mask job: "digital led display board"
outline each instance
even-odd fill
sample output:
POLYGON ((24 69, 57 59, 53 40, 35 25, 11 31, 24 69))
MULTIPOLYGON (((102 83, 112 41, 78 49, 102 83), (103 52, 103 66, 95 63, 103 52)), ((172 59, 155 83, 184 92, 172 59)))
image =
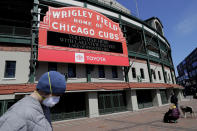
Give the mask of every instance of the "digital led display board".
POLYGON ((85 49, 99 51, 111 52, 116 53, 123 53, 122 44, 121 42, 110 41, 101 39, 87 37, 74 35, 70 34, 61 33, 48 31, 47 34, 47 45, 59 46, 64 47, 74 48, 85 49))

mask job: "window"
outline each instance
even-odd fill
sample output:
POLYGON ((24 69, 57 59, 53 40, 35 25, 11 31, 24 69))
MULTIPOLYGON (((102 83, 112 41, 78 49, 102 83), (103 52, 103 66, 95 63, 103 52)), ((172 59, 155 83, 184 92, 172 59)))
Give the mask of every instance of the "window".
POLYGON ((144 72, 145 71, 141 68, 140 71, 142 80, 143 79, 145 79, 144 72))
POLYGON ((116 68, 116 66, 112 66, 112 77, 114 78, 118 78, 117 66, 116 68))
POLYGON ((129 44, 128 45, 128 50, 131 51, 132 51, 145 54, 146 50, 145 52, 145 49, 142 37, 143 36, 142 31, 139 31, 138 29, 138 31, 132 28, 128 27, 129 29, 129 31, 127 35, 128 40, 127 38, 129 44))
POLYGON ((184 69, 184 75, 188 75, 187 69, 184 69))
POLYGON ((192 77, 192 72, 189 72, 189 77, 192 77))
POLYGON ((167 81, 167 72, 165 70, 164 75, 164 76, 166 79, 167 81))
POLYGON ((98 66, 99 74, 99 78, 105 78, 105 73, 104 66, 100 66, 102 65, 98 66))
POLYGON ((91 70, 92 72, 94 67, 93 65, 86 65, 86 72, 87 74, 91 74, 91 70))
POLYGON ((151 77, 153 74, 153 77, 156 81, 156 75, 154 70, 152 68, 151 70, 151 77))
POLYGON ((159 80, 161 80, 161 75, 159 70, 158 72, 159 80))
POLYGON ((76 76, 76 65, 74 64, 68 64, 68 77, 71 78, 75 78, 76 76))
POLYGON ((168 80, 171 81, 171 78, 169 73, 168 76, 168 80))
POLYGON ((0 116, 2 116, 3 111, 2 107, 3 109, 3 101, 0 101, 0 116))
POLYGON ((197 61, 196 61, 192 63, 192 67, 194 68, 197 67, 197 61))
POLYGON ((136 78, 136 72, 135 68, 132 68, 132 74, 133 78, 136 78))
POLYGON ((48 63, 48 71, 57 71, 57 63, 48 63))
POLYGON ((16 62, 17 61, 6 61, 5 66, 4 78, 15 78, 16 62))
POLYGON ((156 75, 154 70, 153 74, 155 81, 156 79, 156 75))
POLYGON ((16 100, 8 100, 7 103, 7 109, 11 108, 10 107, 16 103, 16 100))

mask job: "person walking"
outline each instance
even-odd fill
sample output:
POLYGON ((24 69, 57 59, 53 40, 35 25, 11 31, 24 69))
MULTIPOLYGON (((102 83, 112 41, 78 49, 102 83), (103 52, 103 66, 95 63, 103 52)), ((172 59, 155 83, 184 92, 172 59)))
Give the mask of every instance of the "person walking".
POLYGON ((7 112, 1 117, 0 118, 0 131, 50 131, 54 130, 52 128, 50 116, 50 109, 48 108, 52 107, 59 102, 60 98, 60 96, 64 94, 66 89, 66 85, 65 76, 55 71, 51 71, 43 74, 40 78, 36 87, 36 90, 30 95, 25 97, 19 101, 9 108, 7 112))
POLYGON ((171 103, 175 104, 176 107, 178 107, 178 100, 177 96, 173 93, 172 93, 170 101, 171 101, 171 103))

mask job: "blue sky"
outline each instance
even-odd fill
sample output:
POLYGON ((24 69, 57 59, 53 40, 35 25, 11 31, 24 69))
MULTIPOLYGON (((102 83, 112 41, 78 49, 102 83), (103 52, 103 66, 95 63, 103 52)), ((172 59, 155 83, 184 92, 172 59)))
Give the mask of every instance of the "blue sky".
POLYGON ((137 1, 138 8, 139 14, 139 18, 143 20, 147 19, 154 16, 159 18, 161 21, 164 27, 164 35, 170 44, 171 46, 172 53, 172 57, 177 75, 177 70, 176 68, 178 64, 196 48, 197 48, 197 0, 117 0, 118 2, 124 6, 129 9, 134 16, 137 16, 136 5, 135 1, 137 1))

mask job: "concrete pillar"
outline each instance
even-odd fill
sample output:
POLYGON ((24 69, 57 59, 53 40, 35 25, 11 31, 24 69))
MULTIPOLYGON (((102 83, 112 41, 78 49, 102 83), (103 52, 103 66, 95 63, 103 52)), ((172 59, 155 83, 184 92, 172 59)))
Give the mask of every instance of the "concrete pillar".
POLYGON ((159 89, 155 89, 157 90, 152 90, 153 106, 161 106, 162 104, 161 97, 159 89))
POLYGON ((87 95, 86 101, 87 99, 87 104, 86 107, 88 113, 89 111, 89 116, 90 118, 97 117, 99 116, 98 103, 98 101, 97 92, 88 92, 87 95))
POLYGON ((136 90, 127 90, 126 93, 127 106, 127 110, 132 111, 137 111, 138 109, 138 104, 137 99, 136 90))

